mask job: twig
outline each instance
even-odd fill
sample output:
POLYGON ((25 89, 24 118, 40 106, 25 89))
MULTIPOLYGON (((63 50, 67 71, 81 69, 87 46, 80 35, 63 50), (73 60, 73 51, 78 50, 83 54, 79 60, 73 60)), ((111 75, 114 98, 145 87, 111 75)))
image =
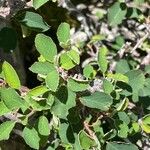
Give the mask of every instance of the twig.
POLYGON ((131 51, 132 54, 137 48, 139 48, 141 46, 143 42, 147 39, 150 34, 150 32, 147 32, 137 43, 133 48, 131 51))

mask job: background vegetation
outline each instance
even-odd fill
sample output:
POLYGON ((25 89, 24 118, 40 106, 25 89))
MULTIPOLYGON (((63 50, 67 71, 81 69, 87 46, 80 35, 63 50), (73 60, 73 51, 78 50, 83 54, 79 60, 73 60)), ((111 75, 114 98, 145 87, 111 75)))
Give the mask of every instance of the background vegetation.
POLYGON ((56 149, 77 150, 127 150, 146 150, 150 149, 150 143, 149 139, 150 129, 150 15, 150 4, 149 0, 111 0, 107 1, 93 0, 10 0, 0 0, 0 124, 0 146, 2 150, 13 149, 35 149, 52 150, 56 149))

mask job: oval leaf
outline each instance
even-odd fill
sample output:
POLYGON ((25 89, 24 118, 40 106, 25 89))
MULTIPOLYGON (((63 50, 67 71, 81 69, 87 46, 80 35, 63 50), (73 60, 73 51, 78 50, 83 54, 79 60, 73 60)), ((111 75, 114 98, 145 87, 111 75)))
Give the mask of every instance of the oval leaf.
POLYGON ((69 24, 64 22, 65 23, 61 23, 58 28, 57 31, 57 36, 60 43, 62 43, 67 44, 67 43, 70 38, 70 25, 69 24))
POLYGON ((25 127, 23 131, 22 135, 25 141, 30 147, 35 149, 39 149, 39 145, 40 139, 37 131, 33 128, 25 127))
POLYGON ((57 53, 57 48, 55 44, 51 38, 43 34, 38 34, 35 39, 35 45, 38 52, 48 61, 52 62, 54 61, 54 57, 57 53))
POLYGON ((38 131, 41 135, 46 136, 48 136, 50 134, 50 130, 49 123, 46 117, 44 116, 40 116, 38 122, 38 131))
POLYGON ((56 91, 59 84, 59 72, 58 74, 57 70, 53 70, 55 71, 50 72, 47 76, 45 80, 46 84, 50 90, 54 91, 55 92, 56 91))
POLYGON ((5 61, 2 66, 2 68, 4 75, 6 81, 11 88, 19 89, 21 86, 19 78, 16 72, 12 66, 7 62, 5 61))
POLYGON ((105 93, 101 92, 97 92, 93 93, 93 94, 89 96, 85 96, 80 98, 81 103, 86 106, 91 108, 95 108, 99 109, 103 111, 107 111, 110 107, 113 101, 112 100, 111 96, 105 93))
POLYGON ((102 72, 103 73, 105 73, 107 69, 108 65, 107 57, 106 57, 108 50, 106 47, 103 47, 99 49, 98 56, 98 62, 100 69, 102 72))
POLYGON ((0 125, 0 141, 4 140, 8 140, 11 132, 15 125, 15 122, 13 121, 7 121, 3 123, 0 125))
POLYGON ((14 17, 23 25, 27 27, 31 30, 33 30, 39 32, 44 32, 48 30, 49 30, 50 27, 49 26, 43 19, 42 16, 41 16, 37 13, 27 11, 23 12, 18 14, 20 15, 14 17))
POLYGON ((108 22, 110 26, 115 26, 121 24, 123 20, 124 19, 127 12, 127 8, 125 3, 123 3, 117 2, 113 4, 108 10, 108 22))

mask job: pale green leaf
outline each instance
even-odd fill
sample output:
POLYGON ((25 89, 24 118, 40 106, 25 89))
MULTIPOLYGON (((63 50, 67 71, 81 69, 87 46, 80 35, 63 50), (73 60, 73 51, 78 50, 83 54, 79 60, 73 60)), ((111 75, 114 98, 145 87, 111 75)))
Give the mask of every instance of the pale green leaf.
POLYGON ((71 59, 74 63, 79 65, 80 61, 79 51, 78 53, 77 51, 73 49, 69 51, 68 50, 67 54, 71 59))
POLYGON ((33 72, 39 74, 46 75, 52 71, 55 70, 54 65, 48 62, 35 62, 29 69, 33 72))
POLYGON ((0 116, 7 114, 9 112, 11 112, 11 110, 9 110, 6 106, 3 101, 0 101, 0 116))
POLYGON ((21 86, 19 78, 16 72, 12 66, 7 62, 5 61, 2 66, 3 74, 4 72, 4 77, 6 81, 11 88, 19 89, 21 86))
POLYGON ((60 43, 65 43, 66 44, 70 38, 70 25, 69 24, 64 22, 65 23, 61 23, 58 28, 57 31, 57 37, 60 43))
POLYGON ((105 47, 103 47, 99 49, 98 56, 98 62, 100 69, 102 72, 103 73, 105 73, 107 70, 108 65, 107 56, 106 58, 108 51, 109 50, 105 47))
POLYGON ((83 73, 86 78, 91 78, 89 79, 93 78, 96 73, 95 72, 93 67, 89 64, 85 66, 83 70, 83 73))
POLYGON ((40 8, 40 7, 49 1, 50 0, 33 0, 33 7, 36 9, 40 8))
POLYGON ((40 116, 38 122, 38 131, 41 135, 46 136, 48 136, 50 133, 49 121, 48 120, 45 116, 40 116))
POLYGON ((66 52, 62 54, 61 53, 60 60, 60 66, 65 69, 68 70, 69 70, 76 66, 76 65, 72 59, 68 56, 66 52))
POLYGON ((97 146, 96 145, 95 141, 88 136, 86 132, 82 130, 81 132, 80 130, 78 137, 79 135, 79 141, 80 145, 82 148, 83 149, 87 150, 92 148, 93 147, 97 146))
POLYGON ((109 73, 108 72, 107 77, 113 79, 117 81, 121 81, 127 83, 128 83, 129 80, 127 76, 120 73, 112 74, 113 73, 109 73))
POLYGON ((30 90, 28 93, 30 96, 37 96, 35 97, 42 95, 48 91, 49 91, 46 87, 46 86, 41 85, 39 86, 38 86, 30 90))
POLYGON ((127 108, 129 103, 129 99, 128 98, 124 98, 124 99, 119 105, 117 108, 117 111, 123 111, 127 108))

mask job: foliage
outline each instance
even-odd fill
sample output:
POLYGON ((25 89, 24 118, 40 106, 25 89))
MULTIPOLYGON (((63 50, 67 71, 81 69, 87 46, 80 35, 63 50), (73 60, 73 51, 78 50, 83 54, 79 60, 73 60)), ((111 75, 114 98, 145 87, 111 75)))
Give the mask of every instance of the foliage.
MULTIPOLYGON (((49 150, 56 149, 77 150, 88 149, 107 150, 117 150, 121 149, 126 150, 138 150, 138 146, 137 141, 143 139, 143 134, 148 137, 150 133, 150 75, 149 66, 140 67, 140 63, 136 61, 131 53, 127 51, 125 56, 115 59, 121 50, 125 40, 123 36, 117 37, 115 43, 109 46, 103 42, 98 47, 94 60, 84 65, 83 56, 88 53, 87 47, 92 46, 96 43, 106 39, 104 35, 93 35, 88 42, 74 44, 72 40, 71 31, 72 26, 65 22, 60 23, 56 33, 57 40, 46 34, 50 27, 38 12, 32 12, 28 10, 24 10, 13 17, 23 27, 30 30, 36 34, 34 42, 39 56, 37 61, 32 64, 28 69, 36 75, 41 84, 33 88, 24 90, 24 86, 22 86, 16 69, 11 64, 6 61, 3 62, 0 75, 0 118, 4 117, 0 126, 0 140, 8 140, 12 133, 17 134, 15 130, 20 130, 24 141, 31 149, 45 149, 49 150), (113 70, 111 65, 113 61, 117 64, 113 70), (110 55, 112 56, 112 61, 107 57, 110 55), (96 83, 99 83, 97 88, 96 83)), ((125 21, 129 19, 136 19, 142 22, 141 16, 144 17, 140 10, 136 12, 136 8, 128 6, 124 0, 120 0, 110 4, 106 16, 108 25, 112 28, 119 26, 125 21), (132 14, 130 9, 133 9, 132 14)), ((49 0, 33 0, 33 7, 37 10, 47 4, 49 0)), ((0 46, 6 50, 12 50, 15 43, 15 38, 10 45, 10 47, 0 44, 0 46)), ((133 3, 137 6, 141 4, 141 1, 137 0, 133 3)), ((6 42, 6 39, 13 37, 6 37, 1 40, 6 42)), ((4 29, 0 31, 0 42, 2 33, 4 29)), ((12 31, 8 29, 10 33, 5 35, 8 36, 12 31)))

